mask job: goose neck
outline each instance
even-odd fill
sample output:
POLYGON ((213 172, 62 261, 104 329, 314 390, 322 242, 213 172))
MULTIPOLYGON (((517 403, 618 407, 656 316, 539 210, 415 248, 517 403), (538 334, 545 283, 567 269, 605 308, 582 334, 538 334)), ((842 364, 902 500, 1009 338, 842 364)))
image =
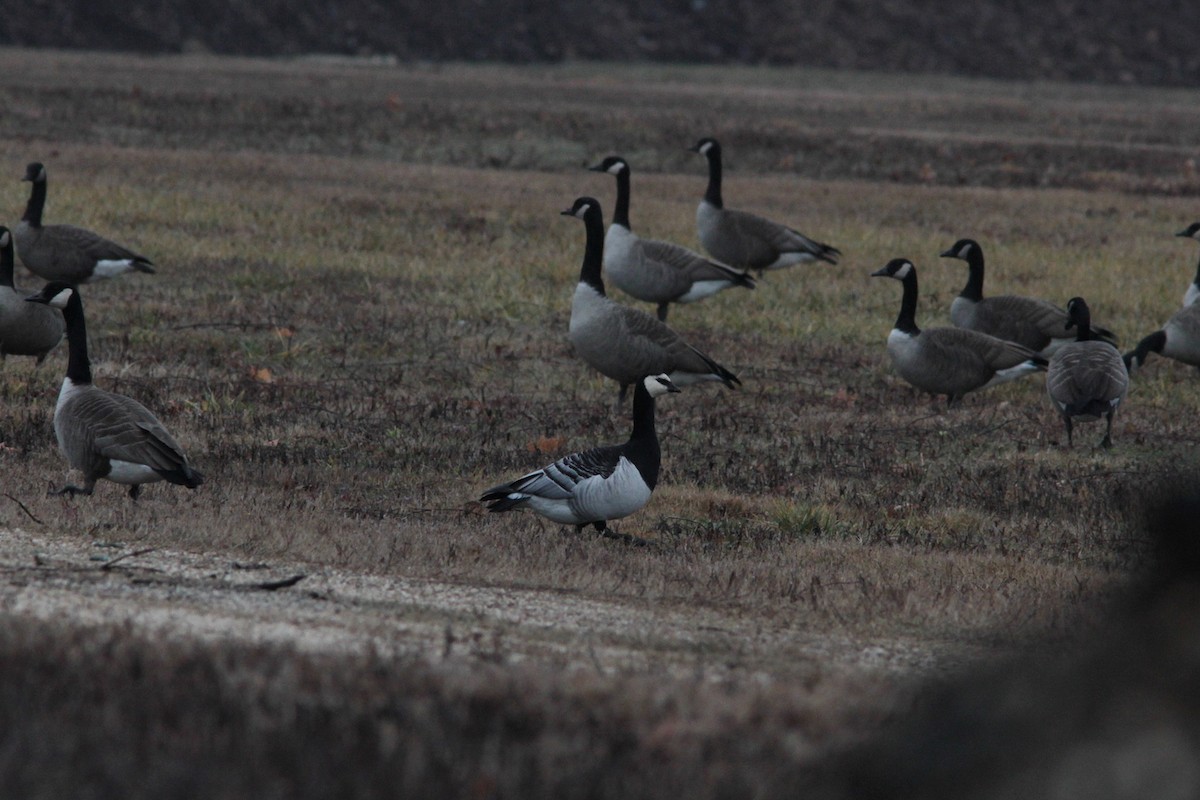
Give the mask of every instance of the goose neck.
POLYGON ((33 227, 41 227, 42 219, 46 197, 47 183, 43 180, 31 182, 31 192, 22 219, 33 227))
POLYGON ((616 174, 617 190, 616 202, 612 220, 613 224, 620 225, 632 231, 629 218, 629 210, 631 187, 631 177, 629 169, 625 169, 616 174))
POLYGON ((968 266, 968 280, 960 296, 975 303, 983 300, 984 268, 984 257, 977 247, 969 253, 967 260, 968 266))
POLYGON ((68 356, 67 377, 76 385, 91 384, 92 376, 87 349, 86 327, 82 301, 76 288, 72 293, 63 311, 69 352, 68 356))
POLYGON ((708 203, 718 209, 723 208, 722 193, 722 159, 720 151, 715 148, 706 153, 709 171, 709 179, 704 198, 708 203))
POLYGON ((900 311, 895 324, 895 329, 913 335, 918 334, 920 330, 916 323, 915 319, 918 297, 918 284, 916 272, 912 269, 907 276, 902 279, 903 293, 900 311))
POLYGON ((604 286, 601 274, 603 255, 604 229, 602 216, 598 209, 594 209, 587 212, 584 217, 586 236, 585 248, 580 273, 580 282, 589 285, 601 295, 605 294, 604 286))
POLYGON ((0 252, 0 287, 14 288, 14 251, 10 236, 9 242, 0 252))
POLYGON ((648 487, 653 490, 657 480, 661 457, 655 422, 655 400, 650 395, 643 382, 639 381, 636 386, 633 404, 633 428, 626 448, 628 457, 634 464, 648 487))

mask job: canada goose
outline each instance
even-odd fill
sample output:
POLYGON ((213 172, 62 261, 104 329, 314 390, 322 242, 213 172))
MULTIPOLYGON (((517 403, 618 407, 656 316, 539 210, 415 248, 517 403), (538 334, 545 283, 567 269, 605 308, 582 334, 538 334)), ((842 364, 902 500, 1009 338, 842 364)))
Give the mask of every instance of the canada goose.
POLYGON ((1143 338, 1134 350, 1124 355, 1125 362, 1130 373, 1144 365, 1150 352, 1154 352, 1166 357, 1194 366, 1200 367, 1200 303, 1194 303, 1175 312, 1161 329, 1143 338))
POLYGON ((724 208, 721 190, 722 172, 721 146, 714 138, 703 138, 689 150, 707 157, 709 172, 707 190, 697 209, 697 224, 699 237, 704 247, 713 258, 738 268, 755 269, 760 273, 799 264, 820 261, 836 264, 841 252, 836 248, 813 240, 793 229, 751 213, 724 208))
POLYGON ((36 364, 41 364, 47 354, 62 340, 64 329, 63 318, 58 312, 48 307, 34 305, 24 302, 27 293, 14 288, 14 260, 12 234, 7 227, 0 226, 0 359, 7 355, 21 355, 36 356, 36 364))
POLYGON ((487 503, 489 512, 501 512, 527 506, 540 515, 560 524, 574 524, 578 532, 590 523, 600 532, 605 532, 607 521, 627 516, 646 505, 656 485, 660 464, 660 449, 655 426, 655 398, 669 392, 680 391, 666 374, 659 374, 637 381, 634 394, 631 435, 625 444, 598 447, 565 456, 546 466, 510 482, 496 486, 484 492, 480 501, 487 503))
MULTIPOLYGON (((968 280, 964 288, 951 304, 951 320, 955 326, 983 333, 1020 344, 1045 357, 1049 357, 1058 348, 1075 339, 1066 334, 1068 315, 1065 310, 1050 302, 1021 296, 1007 295, 984 298, 982 291, 984 279, 984 256, 981 246, 973 239, 961 239, 939 255, 944 258, 955 258, 965 261, 969 268, 968 280)), ((1116 336, 1103 327, 1093 327, 1092 332, 1096 337, 1116 344, 1116 336)))
POLYGON ((580 357, 604 375, 617 381, 621 387, 618 404, 622 403, 628 387, 646 375, 665 373, 679 386, 705 381, 719 381, 732 389, 740 382, 735 375, 690 345, 664 323, 643 311, 618 304, 606 296, 601 274, 604 240, 603 214, 599 202, 592 197, 580 197, 571 207, 560 213, 583 219, 586 231, 586 242, 579 280, 573 298, 569 329, 569 339, 580 357))
MULTIPOLYGON (((1188 287, 1184 296, 1183 305, 1188 306, 1192 305, 1200 295, 1200 264, 1198 264, 1197 271, 1192 283, 1188 287)), ((1200 222, 1194 222, 1185 229, 1175 235, 1179 237, 1190 238, 1200 241, 1200 222)))
POLYGON ((94 387, 87 351, 87 338, 83 306, 78 289, 64 282, 54 280, 26 300, 62 309, 68 344, 68 366, 55 409, 54 427, 59 446, 71 466, 84 474, 84 486, 67 485, 52 494, 91 495, 96 481, 102 478, 130 486, 129 496, 136 501, 142 484, 163 480, 195 489, 205 478, 190 466, 186 455, 164 427, 147 408, 131 398, 94 387))
POLYGON ((638 299, 657 304, 657 315, 660 320, 666 320, 670 303, 689 303, 704 299, 735 285, 753 289, 756 283, 747 273, 710 260, 691 250, 669 242, 639 238, 632 230, 629 219, 630 186, 631 170, 627 162, 619 156, 610 156, 589 170, 615 175, 617 183, 617 197, 612 220, 605 237, 603 267, 609 279, 624 292, 638 299))
POLYGON ((131 271, 154 273, 152 261, 89 230, 69 225, 41 225, 46 196, 47 184, 46 168, 39 162, 28 164, 24 180, 32 183, 31 193, 23 216, 15 231, 16 244, 21 260, 30 271, 49 281, 62 281, 75 285, 113 277, 131 271))
POLYGON ((957 404, 966 393, 1018 378, 1047 367, 1046 360, 1022 345, 966 329, 943 327, 921 330, 915 322, 918 288, 916 268, 909 259, 897 258, 873 273, 872 277, 888 277, 901 281, 904 288, 900 312, 893 329, 888 336, 887 349, 899 374, 913 386, 935 395, 946 395, 948 408, 957 404))
POLYGON ((1069 315, 1068 328, 1074 326, 1077 330, 1077 340, 1059 348, 1050 360, 1046 378, 1046 388, 1051 400, 1063 419, 1068 437, 1068 447, 1072 445, 1073 420, 1094 421, 1105 415, 1107 419, 1106 432, 1101 444, 1105 448, 1111 447, 1111 429, 1114 416, 1127 391, 1129 378, 1126 366, 1118 350, 1109 342, 1097 339, 1090 328, 1090 310, 1083 298, 1075 297, 1068 302, 1067 309, 1069 315))

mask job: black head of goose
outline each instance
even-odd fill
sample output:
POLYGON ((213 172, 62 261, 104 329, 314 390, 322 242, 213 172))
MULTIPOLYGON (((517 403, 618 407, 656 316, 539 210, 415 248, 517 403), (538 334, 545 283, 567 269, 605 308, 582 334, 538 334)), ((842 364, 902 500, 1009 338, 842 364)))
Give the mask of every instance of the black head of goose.
POLYGON ((561 214, 584 220, 586 240, 579 281, 573 297, 569 329, 569 338, 577 354, 602 374, 617 381, 621 387, 618 403, 622 402, 628 387, 647 375, 668 374, 673 382, 681 386, 707 381, 719 381, 731 389, 740 383, 735 375, 692 346, 664 323, 643 311, 618 304, 606 296, 601 272, 604 244, 603 212, 598 201, 590 197, 580 197, 561 214))
POLYGON ((192 468, 184 452, 156 417, 140 403, 126 396, 101 390, 93 385, 87 349, 87 333, 82 302, 78 288, 61 281, 53 281, 28 298, 29 302, 45 304, 61 310, 65 321, 69 353, 67 372, 59 394, 54 416, 54 428, 59 445, 69 464, 82 473, 85 481, 83 487, 68 485, 53 493, 61 495, 91 494, 97 480, 104 479, 130 486, 129 495, 136 501, 143 484, 164 480, 194 489, 203 482, 204 476, 192 468))
POLYGON ((608 521, 628 516, 646 505, 657 483, 661 454, 655 423, 655 398, 667 393, 680 391, 666 374, 645 377, 637 382, 634 395, 631 435, 624 444, 598 447, 565 456, 542 468, 509 482, 492 487, 482 494, 481 501, 487 504, 489 512, 501 512, 526 507, 556 523, 574 525, 578 531, 590 524, 604 534, 608 521))
POLYGON ((897 258, 873 273, 871 277, 890 277, 903 283, 903 293, 900 312, 887 341, 887 349, 897 371, 905 380, 920 390, 936 395, 946 395, 948 408, 956 405, 966 393, 1011 380, 1046 368, 1047 361, 1030 350, 1017 344, 970 330, 943 327, 921 330, 915 320, 918 297, 917 269, 909 259, 897 258))
POLYGON ((8 228, 0 226, 0 358, 9 355, 34 356, 39 365, 47 355, 63 338, 64 326, 62 315, 51 308, 24 302, 27 293, 16 288, 14 284, 14 265, 13 236, 8 228))
POLYGON ((608 156, 589 170, 614 175, 617 183, 617 194, 612 221, 605 236, 603 266, 608 279, 625 293, 640 300, 657 304, 657 315, 660 320, 666 321, 670 303, 684 304, 698 301, 735 286, 754 289, 754 279, 744 272, 713 261, 689 249, 673 243, 639 237, 632 230, 629 218, 631 168, 626 160, 619 156, 608 156))
POLYGON ((20 259, 31 272, 49 281, 61 281, 74 285, 110 278, 131 271, 154 273, 153 264, 149 259, 86 229, 70 225, 43 225, 42 219, 47 191, 47 175, 45 166, 38 161, 28 165, 23 180, 31 183, 31 193, 23 216, 15 232, 16 243, 20 259))
MULTIPOLYGON (((1198 264, 1196 273, 1192 283, 1187 288, 1183 301, 1183 306, 1189 306, 1193 304, 1200 295, 1200 264, 1198 264)), ((1200 241, 1200 222, 1194 222, 1185 229, 1175 234, 1178 237, 1189 238, 1195 240, 1200 241)))
MULTIPOLYGON (((965 238, 957 241, 939 256, 962 260, 968 264, 968 279, 964 288, 951 304, 950 317, 954 325, 1018 343, 1045 357, 1049 357, 1059 347, 1074 339, 1064 333, 1068 315, 1063 308, 1044 300, 1012 295, 983 297, 985 266, 983 250, 976 240, 965 238)), ((1100 338, 1115 342, 1116 336, 1107 329, 1096 326, 1092 331, 1100 338)))
POLYGON ((1090 309, 1082 297, 1074 297, 1067 304, 1069 319, 1066 328, 1076 328, 1077 340, 1060 347, 1051 358, 1046 377, 1046 388, 1051 401, 1063 420, 1068 438, 1068 448, 1072 445, 1073 421, 1095 421, 1102 416, 1107 418, 1106 432, 1100 446, 1111 448, 1111 433, 1113 418, 1128 389, 1129 376, 1126 365, 1117 349, 1111 343, 1097 338, 1090 326, 1090 309))
POLYGON ((841 253, 838 249, 812 239, 789 227, 748 212, 725 208, 722 195, 722 147, 716 139, 707 137, 699 140, 689 151, 706 156, 709 172, 709 179, 705 194, 697 209, 697 225, 699 237, 706 251, 716 260, 738 268, 757 270, 761 273, 798 264, 820 261, 836 264, 841 253))

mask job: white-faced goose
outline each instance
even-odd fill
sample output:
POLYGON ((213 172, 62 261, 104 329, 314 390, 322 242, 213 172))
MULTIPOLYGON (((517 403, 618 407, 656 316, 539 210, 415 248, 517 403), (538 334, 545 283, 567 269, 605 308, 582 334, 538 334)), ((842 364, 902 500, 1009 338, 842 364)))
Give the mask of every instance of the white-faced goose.
POLYGON ((709 178, 706 192, 697 209, 697 225, 700 240, 707 252, 717 260, 735 267, 763 271, 779 269, 797 264, 821 261, 836 264, 841 252, 832 246, 818 242, 789 227, 748 212, 724 208, 722 193, 722 157, 720 144, 714 138, 702 138, 691 150, 708 158, 709 178))
POLYGON ((75 285, 113 277, 131 271, 155 273, 150 260, 89 230, 70 225, 42 225, 47 187, 46 168, 39 162, 28 164, 25 176, 22 180, 31 182, 31 193, 23 216, 15 231, 17 250, 22 261, 31 272, 49 281, 62 281, 75 285))
POLYGON ((966 329, 943 327, 921 330, 914 320, 918 297, 917 271, 911 261, 898 257, 873 273, 872 277, 889 277, 903 282, 903 294, 900 313, 887 341, 887 348, 897 372, 913 386, 928 393, 947 396, 947 408, 956 405, 966 393, 1015 379, 1047 367, 1046 360, 1022 345, 966 329))
MULTIPOLYGON (((1183 306, 1189 306, 1193 304, 1200 295, 1200 264, 1198 264, 1196 273, 1192 283, 1190 283, 1185 293, 1183 301, 1183 306)), ((1200 241, 1200 222, 1194 222, 1185 229, 1175 235, 1179 237, 1189 238, 1200 241)))
POLYGON ((67 485, 53 494, 91 494, 97 480, 104 479, 130 486, 129 495, 136 501, 143 484, 164 480, 194 489, 204 481, 203 475, 192 468, 184 452, 156 417, 140 403, 126 396, 105 391, 93 385, 87 350, 87 338, 83 307, 78 288, 56 280, 26 300, 46 304, 63 311, 69 350, 67 372, 59 394, 54 417, 54 428, 59 445, 69 464, 83 474, 84 486, 67 485))
POLYGON ((1077 329, 1077 339, 1059 348, 1050 360, 1046 378, 1046 386, 1049 397, 1063 419, 1068 438, 1068 446, 1072 445, 1073 421, 1097 421, 1101 416, 1106 417, 1106 432, 1101 444, 1105 448, 1112 447, 1111 434, 1113 418, 1128 389, 1129 376, 1126 366, 1118 350, 1109 342, 1097 339, 1090 328, 1090 311, 1083 298, 1075 297, 1068 302, 1069 325, 1077 329))
POLYGON ((582 197, 561 214, 577 217, 585 222, 586 241, 579 279, 573 298, 569 329, 569 339, 580 357, 604 375, 617 381, 621 387, 618 403, 622 401, 628 387, 647 375, 668 374, 673 382, 681 386, 707 381, 720 381, 731 389, 740 383, 735 375, 687 343, 681 336, 654 317, 640 310, 621 305, 607 297, 601 275, 604 241, 603 215, 599 202, 590 197, 582 197))
POLYGON ((25 302, 28 293, 14 287, 14 260, 12 234, 7 227, 0 226, 0 358, 9 355, 34 356, 39 365, 48 353, 61 341, 64 331, 63 319, 60 313, 50 308, 25 302))
POLYGON ((669 392, 679 392, 667 375, 653 375, 637 381, 634 396, 631 436, 625 444, 599 447, 565 456, 542 468, 510 482, 490 488, 480 497, 492 513, 527 507, 556 523, 575 525, 578 531, 590 524, 603 534, 608 521, 628 516, 647 504, 656 485, 660 466, 660 449, 655 424, 655 398, 669 392))
MULTIPOLYGON (((1049 357, 1057 348, 1075 339, 1066 334, 1067 312, 1059 306, 1044 300, 1012 295, 983 297, 983 287, 985 271, 983 250, 980 245, 973 239, 961 239, 940 255, 944 258, 953 258, 965 261, 969 268, 968 279, 964 289, 951 303, 951 321, 958 327, 976 331, 1020 344, 1045 357, 1049 357)), ((1110 331, 1101 327, 1093 327, 1093 334, 1098 338, 1115 343, 1117 337, 1110 331)))
POLYGON ((632 230, 629 218, 631 171, 626 159, 611 155, 589 170, 614 174, 617 184, 617 196, 613 216, 605 237, 603 267, 608 279, 624 292, 640 300, 657 304, 657 315, 660 320, 666 320, 670 303, 690 303, 705 299, 723 290, 736 286, 754 289, 754 280, 744 272, 713 261, 687 248, 664 241, 640 238, 632 230))

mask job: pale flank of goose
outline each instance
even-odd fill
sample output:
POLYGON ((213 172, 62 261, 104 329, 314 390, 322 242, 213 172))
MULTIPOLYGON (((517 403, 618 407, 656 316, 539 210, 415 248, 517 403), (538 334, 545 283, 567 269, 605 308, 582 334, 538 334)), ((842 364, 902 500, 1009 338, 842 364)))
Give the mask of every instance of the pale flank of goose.
POLYGON ((23 216, 14 233, 18 254, 28 270, 48 281, 61 281, 74 285, 110 278, 131 271, 155 273, 150 260, 89 230, 70 225, 42 225, 47 187, 46 168, 40 163, 35 162, 28 165, 24 181, 31 182, 31 193, 23 216))
POLYGON ((1190 365, 1200 367, 1200 303, 1195 303, 1184 307, 1173 314, 1162 328, 1144 337, 1135 348, 1124 356, 1125 362, 1131 374, 1146 363, 1149 354, 1153 352, 1165 357, 1190 365))
POLYGON ((1051 401, 1063 420, 1068 438, 1068 446, 1072 445, 1073 421, 1096 421, 1102 416, 1106 418, 1106 432, 1100 446, 1107 448, 1112 446, 1111 434, 1113 418, 1128 389, 1129 377, 1126 366, 1118 350, 1109 342, 1097 339, 1090 328, 1090 310, 1083 298, 1075 297, 1068 302, 1069 326, 1077 329, 1077 339, 1059 348, 1051 358, 1046 377, 1046 388, 1051 401))
POLYGON ((631 186, 631 170, 626 160, 618 156, 609 156, 589 170, 614 175, 617 183, 617 197, 612 220, 605 237, 603 268, 609 280, 627 294, 640 300, 657 304, 658 319, 666 321, 670 303, 684 304, 702 300, 726 289, 737 286, 754 289, 754 280, 746 273, 716 262, 680 245, 658 240, 640 238, 632 229, 629 217, 631 186))
POLYGON ((947 396, 947 408, 957 404, 966 393, 1015 379, 1046 368, 1046 360, 1019 344, 961 328, 940 327, 923 330, 917 326, 915 318, 918 296, 917 271, 911 261, 898 257, 873 273, 871 277, 888 277, 902 282, 904 288, 900 313, 887 341, 888 352, 898 373, 913 386, 930 394, 947 396))
MULTIPOLYGON (((969 270, 967 283, 962 291, 951 303, 951 320, 955 326, 975 331, 1018 343, 1045 357, 1049 357, 1057 348, 1075 339, 1066 333, 1067 310, 1045 300, 1013 295, 984 297, 983 288, 985 271, 982 247, 973 239, 960 239, 940 255, 944 258, 955 258, 967 263, 969 270)), ((1093 327, 1093 333, 1099 338, 1116 344, 1116 336, 1110 331, 1101 327, 1093 327)))
POLYGON ((735 375, 689 344, 678 334, 658 319, 640 310, 621 305, 607 297, 601 275, 604 241, 603 213, 599 202, 590 197, 582 197, 561 214, 579 218, 585 222, 586 241, 579 279, 573 298, 569 329, 569 339, 578 355, 602 374, 617 381, 621 388, 617 404, 622 402, 628 387, 647 375, 668 374, 673 382, 680 386, 709 381, 721 382, 731 389, 740 383, 735 375))
MULTIPOLYGON (((1200 296, 1200 263, 1198 263, 1197 270, 1194 278, 1187 288, 1183 301, 1183 306, 1189 306, 1195 303, 1196 299, 1200 296)), ((1185 229, 1176 234, 1177 237, 1189 238, 1200 241, 1200 222, 1194 222, 1185 229)))
POLYGON ((503 512, 518 508, 528 508, 556 523, 574 525, 578 531, 591 523, 601 534, 606 531, 608 521, 628 516, 646 505, 657 483, 661 455, 655 424, 655 398, 669 392, 680 391, 664 373, 637 381, 634 395, 631 436, 625 444, 598 447, 565 456, 542 468, 514 480, 485 490, 481 498, 491 512, 503 512))
POLYGON ((14 261, 12 235, 8 228, 0 226, 0 359, 7 355, 35 356, 37 364, 41 364, 45 357, 63 339, 64 325, 62 315, 52 308, 24 302, 28 293, 14 287, 14 261))
POLYGON ((83 474, 84 486, 67 485, 53 494, 91 494, 97 481, 103 479, 130 486, 129 496, 136 501, 143 484, 164 480, 194 489, 204 481, 203 475, 192 468, 184 452, 156 417, 140 403, 126 396, 102 390, 93 385, 87 350, 87 337, 83 307, 78 288, 55 280, 26 300, 46 304, 61 310, 65 319, 69 353, 67 372, 59 394, 54 416, 54 428, 59 445, 69 464, 83 474))
POLYGON ((709 178, 706 192, 697 209, 697 223, 699 238, 706 251, 717 260, 737 268, 764 271, 780 269, 794 265, 821 261, 836 264, 840 255, 837 248, 816 241, 789 227, 748 212, 725 208, 722 195, 722 149, 716 139, 702 138, 690 151, 706 156, 709 172, 709 178))

